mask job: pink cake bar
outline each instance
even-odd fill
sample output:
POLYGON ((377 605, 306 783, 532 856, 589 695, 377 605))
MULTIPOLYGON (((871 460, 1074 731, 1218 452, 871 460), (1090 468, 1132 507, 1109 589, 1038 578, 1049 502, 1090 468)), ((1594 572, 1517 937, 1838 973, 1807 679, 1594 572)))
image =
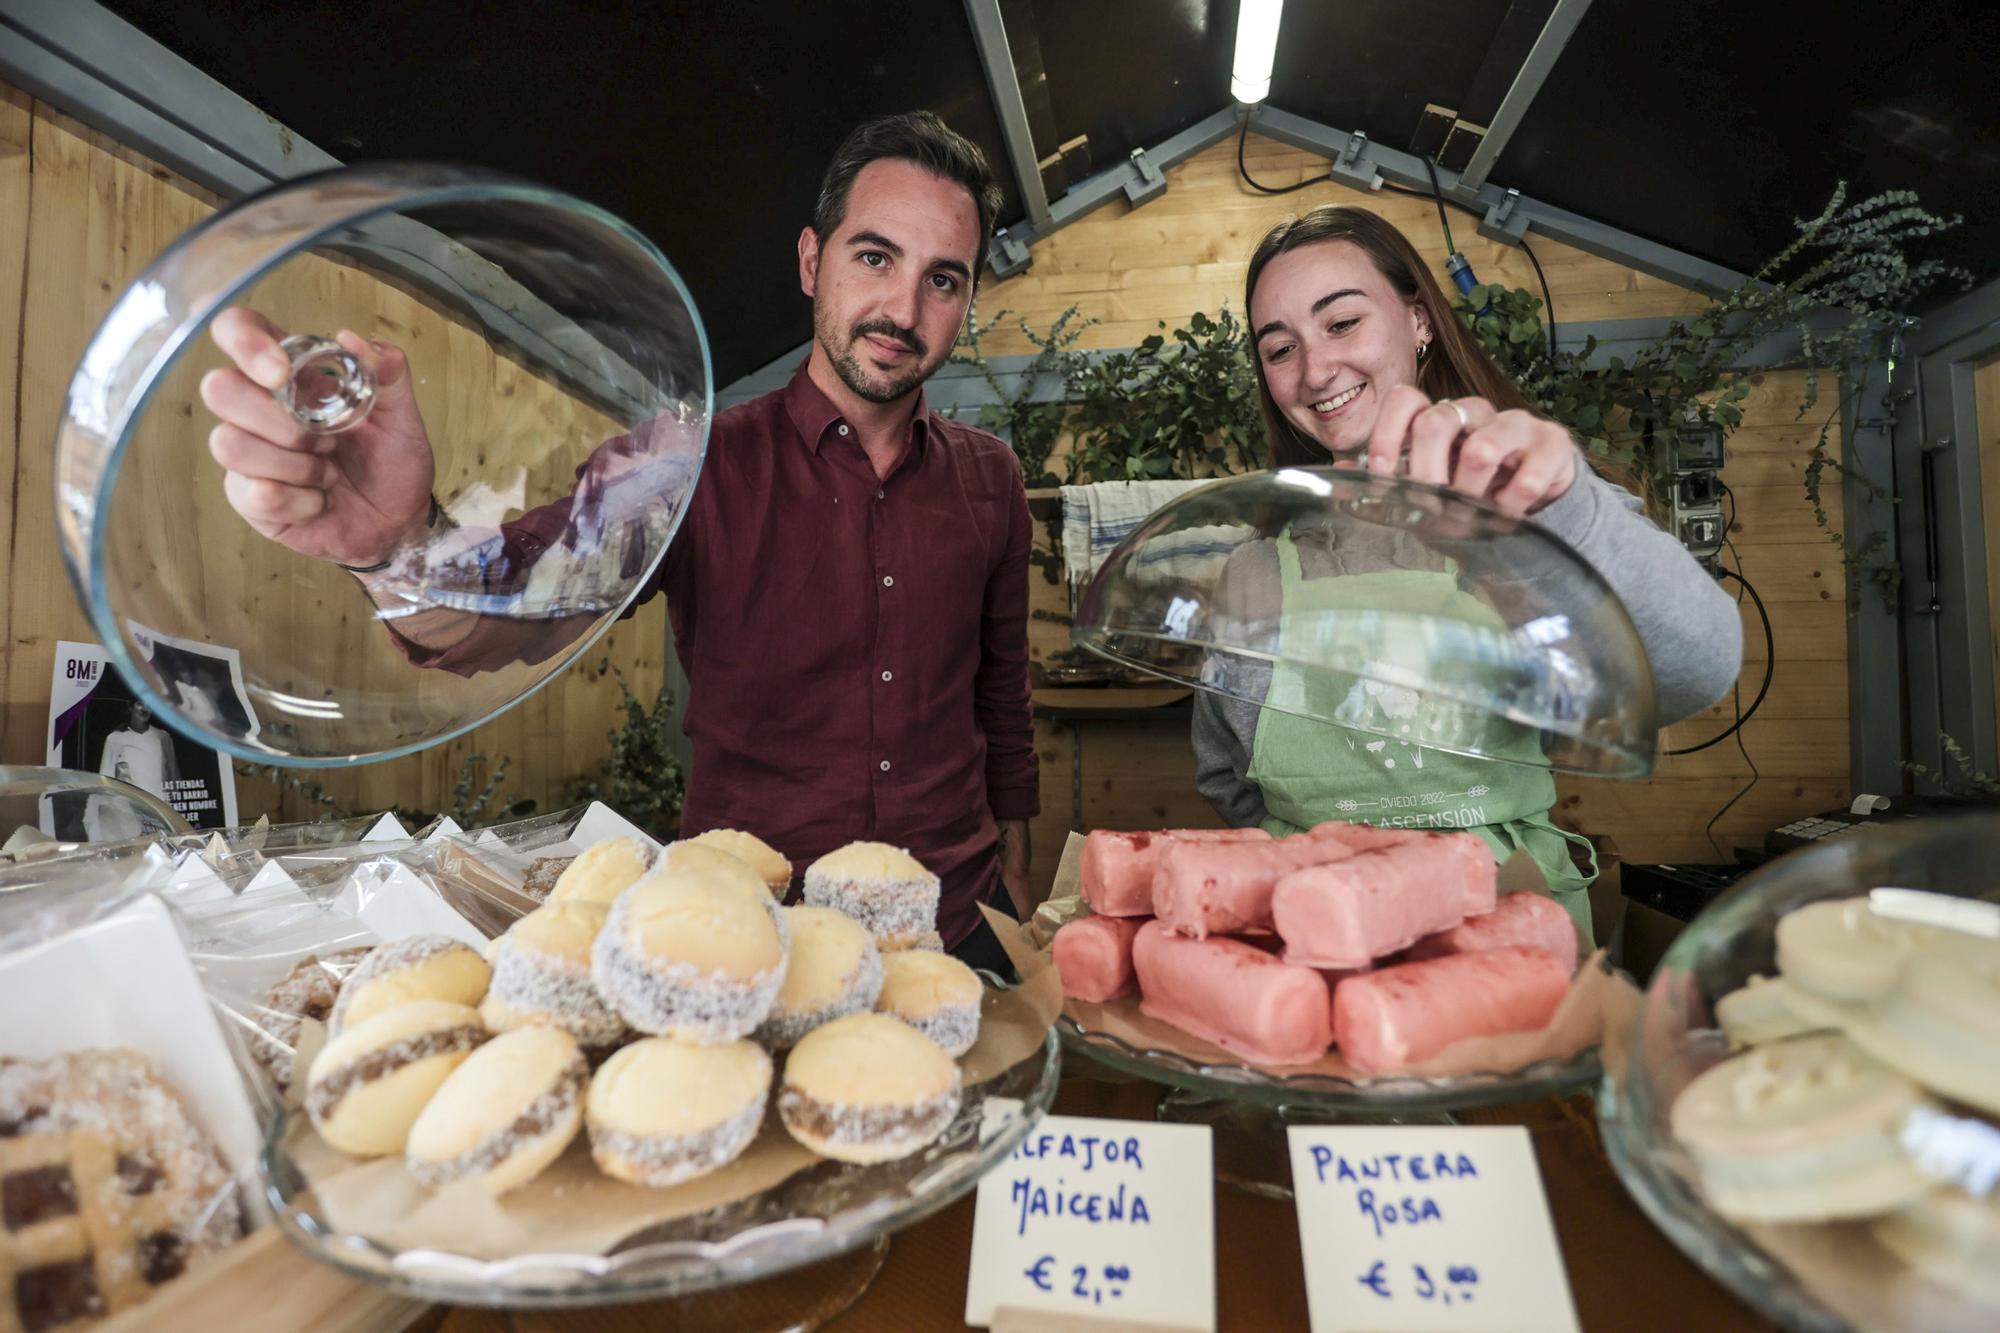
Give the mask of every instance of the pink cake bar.
POLYGON ((1331 969, 1357 968, 1480 913, 1494 910, 1497 866, 1485 843, 1473 834, 1434 834, 1293 872, 1277 882, 1271 894, 1271 917, 1280 936, 1286 941, 1285 961, 1331 969))
POLYGON ((1325 980, 1313 969, 1294 966, 1240 941, 1222 938, 1198 940, 1178 936, 1155 920, 1141 927, 1133 943, 1133 960, 1140 986, 1143 1012, 1259 1064, 1298 1064, 1317 1060, 1332 1042, 1331 1001, 1325 980))
POLYGON ((1449 955, 1519 947, 1540 949, 1555 955, 1573 973, 1578 959, 1577 929, 1568 911, 1548 897, 1532 892, 1516 892, 1501 897, 1495 909, 1482 915, 1470 916, 1463 923, 1419 940, 1404 953, 1406 961, 1417 961, 1449 955))
POLYGON ((1345 841, 1309 833, 1261 844, 1181 844, 1171 847, 1161 859, 1153 887, 1153 907, 1157 918, 1176 932, 1195 938, 1273 928, 1270 894, 1282 877, 1307 867, 1345 859, 1355 853, 1345 841))
POLYGON ((1087 835, 1081 859, 1081 894, 1095 913, 1106 916, 1151 916, 1154 876, 1160 860, 1168 846, 1183 842, 1241 843, 1271 841, 1269 834, 1258 828, 1236 829, 1188 829, 1139 832, 1093 831, 1087 835))
POLYGON ((1333 1029, 1342 1054, 1357 1071, 1370 1075, 1394 1072, 1426 1059, 1465 1038, 1539 1029, 1547 1023, 1568 991, 1572 972, 1554 955, 1535 949, 1513 948, 1460 954, 1379 969, 1338 983, 1333 1000, 1333 1029))
POLYGON ((1060 975, 1065 996, 1089 1002, 1103 1002, 1130 992, 1134 988, 1133 938, 1150 918, 1094 916, 1076 919, 1059 928, 1052 943, 1053 960, 1060 975))

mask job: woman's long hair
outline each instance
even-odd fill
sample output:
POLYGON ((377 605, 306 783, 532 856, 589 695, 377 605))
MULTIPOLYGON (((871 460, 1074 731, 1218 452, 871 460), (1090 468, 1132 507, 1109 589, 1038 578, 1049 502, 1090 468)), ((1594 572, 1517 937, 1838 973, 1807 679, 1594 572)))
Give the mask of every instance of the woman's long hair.
MULTIPOLYGON (((1395 226, 1373 212, 1357 207, 1328 205, 1279 223, 1259 242, 1249 262, 1246 280, 1245 319, 1264 268, 1277 256, 1306 245, 1345 240, 1360 248, 1401 299, 1423 309, 1433 338, 1417 365, 1416 386, 1433 400, 1479 396, 1501 410, 1534 408, 1461 320, 1418 252, 1395 226)), ((1329 462, 1328 450, 1288 419, 1274 402, 1261 359, 1252 348, 1251 356, 1274 467, 1307 466, 1329 462)))

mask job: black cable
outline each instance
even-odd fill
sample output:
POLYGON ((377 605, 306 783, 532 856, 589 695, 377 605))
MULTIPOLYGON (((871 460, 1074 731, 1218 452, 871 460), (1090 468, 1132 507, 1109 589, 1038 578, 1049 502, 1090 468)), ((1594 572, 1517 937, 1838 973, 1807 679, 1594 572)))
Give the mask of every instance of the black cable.
POLYGON ((1456 249, 1446 215, 1444 198, 1434 162, 1428 158, 1424 160, 1431 182, 1447 253, 1455 253, 1456 249))
MULTIPOLYGON (((1740 728, 1742 718, 1740 679, 1732 683, 1732 698, 1737 716, 1736 739, 1739 752, 1751 773, 1750 780, 1714 813, 1704 827, 1704 836, 1719 859, 1723 859, 1721 848, 1714 835, 1714 827, 1719 820, 1756 786, 1761 779, 1761 773, 1749 755, 1740 728)), ((1724 485, 1723 490, 1730 503, 1730 517, 1724 532, 1724 544, 1734 562, 1740 567, 1740 556, 1728 534, 1734 524, 1735 504, 1733 493, 1724 485)), ((1739 580, 1739 591, 1736 601, 1740 608, 1744 589, 1749 586, 1739 580)), ((1767 680, 1771 655, 1767 639, 1767 680)))
MULTIPOLYGON (((1550 357, 1554 358, 1557 348, 1557 325, 1551 289, 1544 271, 1525 236, 1518 243, 1535 269, 1543 291, 1550 357)), ((1432 190, 1429 196, 1436 202, 1448 253, 1455 251, 1445 209, 1447 202, 1475 216, 1484 216, 1479 210, 1455 200, 1447 201, 1441 190, 1441 185, 1434 163, 1426 158, 1425 164, 1432 183, 1432 190)), ((1424 198, 1424 191, 1384 182, 1382 189, 1424 198)))
MULTIPOLYGON (((1775 651, 1773 629, 1767 610, 1752 585, 1737 571, 1719 566, 1716 572, 1719 577, 1734 578, 1751 599, 1760 617, 1766 643, 1766 666, 1762 683, 1748 710, 1740 712, 1735 722, 1727 729, 1700 744, 1664 752, 1670 756, 1691 754, 1708 748, 1739 732, 1742 726, 1752 717, 1767 695, 1773 678, 1775 651)), ((1725 485, 1724 492, 1730 497, 1733 523, 1734 498, 1725 485)), ((1729 549, 1735 559, 1734 542, 1729 542, 1729 549)))
POLYGON ((1245 155, 1249 117, 1245 116, 1239 136, 1238 155, 1239 172, 1244 182, 1259 192, 1269 195, 1283 195, 1318 184, 1331 179, 1331 169, 1326 175, 1312 177, 1284 187, 1271 187, 1256 181, 1248 173, 1245 155))
POLYGON ((1536 272, 1544 294, 1544 307, 1547 314, 1547 327, 1550 359, 1554 360, 1557 349, 1557 328, 1552 296, 1546 275, 1524 235, 1520 242, 1520 247, 1530 260, 1536 272))

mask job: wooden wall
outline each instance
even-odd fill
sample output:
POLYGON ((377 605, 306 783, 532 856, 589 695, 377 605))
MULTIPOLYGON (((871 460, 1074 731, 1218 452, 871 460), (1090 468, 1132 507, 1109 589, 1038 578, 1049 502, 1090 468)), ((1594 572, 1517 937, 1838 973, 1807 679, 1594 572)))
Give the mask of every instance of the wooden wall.
MULTIPOLYGON (((5 656, 0 668, 0 763, 42 763, 54 641, 94 638, 63 572, 54 537, 50 474, 55 422, 80 353, 113 299, 162 248, 213 210, 214 202, 171 175, 13 89, 0 86, 0 455, 12 472, 12 486, 0 491, 0 519, 8 535, 5 656)), ((346 576, 257 540, 224 504, 194 383, 220 356, 205 345, 175 369, 160 401, 193 405, 178 421, 156 411, 133 457, 144 484, 120 491, 127 505, 111 519, 137 532, 144 551, 167 568, 191 571, 174 590, 176 602, 213 620, 266 618, 297 639, 300 658, 357 686, 393 691, 408 684, 417 698, 462 686, 404 666, 368 619, 369 610, 346 576), (193 501, 169 506, 144 498, 164 494, 193 495, 193 501)), ((617 428, 591 409, 501 357, 462 324, 352 267, 309 260, 281 271, 251 295, 282 324, 300 327, 332 319, 408 346, 418 370, 417 396, 439 450, 439 493, 450 497, 475 477, 498 478, 519 464, 532 494, 568 467, 545 451, 547 439, 603 439, 617 428)), ((343 804, 370 810, 396 805, 448 808, 464 755, 513 760, 503 795, 560 807, 570 780, 595 769, 607 752, 619 695, 610 678, 574 669, 503 717, 437 750, 395 762, 318 775, 343 804)), ((659 686, 665 640, 663 608, 657 603, 615 630, 605 646, 643 697, 659 686)), ((238 780, 242 816, 306 817, 306 806, 260 782, 238 780)))
MULTIPOLYGON (((1845 578, 1841 554, 1816 527, 1801 484, 1809 451, 1834 401, 1800 420, 1803 374, 1775 374, 1755 386, 1723 476, 1737 497, 1734 539, 1744 570, 1770 608, 1779 660, 1769 696, 1741 735, 1761 778, 1714 826, 1719 844, 1758 843, 1763 832, 1798 815, 1845 804, 1848 797, 1845 578)), ((1198 310, 1243 309, 1242 285, 1249 252, 1275 221, 1325 203, 1362 203, 1394 221, 1427 256, 1445 253, 1435 205, 1426 198, 1385 191, 1370 195, 1328 182, 1281 197, 1258 195, 1240 181, 1233 138, 1168 171, 1169 191, 1137 210, 1110 205, 1034 246, 1032 268, 981 293, 982 320, 1008 309, 1043 329, 1071 305, 1101 322, 1083 336, 1086 347, 1126 347, 1198 310)), ((1645 783, 1563 779, 1558 820, 1612 838, 1629 861, 1716 860, 1703 826, 1751 775, 1733 740, 1694 755, 1662 759, 1656 776, 1645 783)), ((1082 807, 1085 827, 1138 827, 1216 822, 1194 790, 1184 721, 1083 723, 1082 807)), ((1539 236, 1531 241, 1546 273, 1559 321, 1584 321, 1683 315, 1700 309, 1703 297, 1539 236)), ((1038 875, 1049 875, 1072 813, 1072 728, 1045 721, 1037 726, 1043 765, 1043 813, 1036 827, 1038 875)), ((1452 233, 1481 280, 1541 290, 1524 253, 1478 236, 1474 218, 1455 213, 1452 233)), ((1262 183, 1280 186, 1325 173, 1324 160, 1252 135, 1246 154, 1249 171, 1262 183)), ((1662 750, 1699 742, 1729 724, 1733 705, 1726 701, 1663 735, 1662 750)), ((1765 655, 1761 625, 1746 599, 1744 704, 1755 696, 1765 655)), ((1066 628, 1041 620, 1030 626, 1037 659, 1068 645, 1066 628)), ((997 328, 986 343, 988 355, 1028 354, 1034 349, 1012 328, 997 328)), ((1036 605, 1066 612, 1064 593, 1035 576, 1036 605)), ((1836 474, 1822 492, 1830 515, 1842 512, 1836 474)))

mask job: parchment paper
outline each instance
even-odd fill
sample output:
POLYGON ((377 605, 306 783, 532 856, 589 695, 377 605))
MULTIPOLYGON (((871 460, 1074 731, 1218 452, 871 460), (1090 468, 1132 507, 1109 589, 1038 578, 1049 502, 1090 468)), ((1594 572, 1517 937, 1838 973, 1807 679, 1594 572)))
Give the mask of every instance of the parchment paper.
MULTIPOLYGON (((657 1225, 751 1198, 822 1159, 793 1140, 772 1111, 756 1141, 734 1162, 716 1172, 669 1189, 649 1189, 612 1180, 595 1169, 583 1133, 562 1158, 528 1185, 495 1201, 470 1181, 435 1192, 416 1185, 399 1157, 358 1163, 328 1148, 302 1119, 297 1121, 286 1145, 318 1196, 325 1218, 341 1231, 366 1236, 399 1250, 433 1249, 490 1260, 528 1253, 607 1253, 626 1237, 657 1225)), ((978 1041, 959 1061, 963 1086, 976 1087, 1039 1052, 1061 1006, 1060 977, 1046 964, 1011 990, 985 990, 978 1041)))

